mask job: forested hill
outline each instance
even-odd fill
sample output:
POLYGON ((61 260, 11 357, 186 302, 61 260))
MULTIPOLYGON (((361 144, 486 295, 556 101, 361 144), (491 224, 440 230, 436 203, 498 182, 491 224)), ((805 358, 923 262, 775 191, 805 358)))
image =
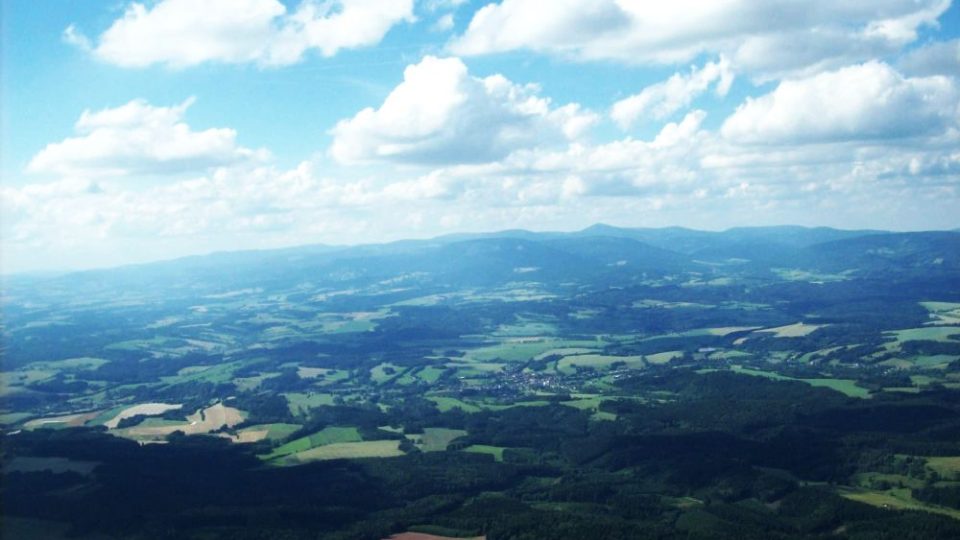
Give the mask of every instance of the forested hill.
POLYGON ((284 288, 301 281, 359 287, 390 277, 411 276, 420 283, 442 284, 503 283, 528 277, 540 280, 604 280, 604 284, 631 284, 641 276, 676 274, 707 276, 741 272, 760 279, 779 269, 796 269, 808 273, 854 274, 891 279, 907 279, 913 275, 949 275, 960 270, 960 232, 893 233, 878 231, 847 231, 825 228, 781 227, 736 228, 721 232, 698 231, 684 228, 632 229, 596 225, 574 233, 540 233, 518 230, 484 234, 446 236, 428 240, 408 240, 388 244, 339 247, 318 245, 272 250, 216 253, 148 264, 72 273, 53 277, 20 275, 7 277, 8 294, 16 295, 18 291, 48 289, 50 294, 75 287, 120 289, 131 287, 152 289, 169 287, 194 293, 257 286, 284 288))

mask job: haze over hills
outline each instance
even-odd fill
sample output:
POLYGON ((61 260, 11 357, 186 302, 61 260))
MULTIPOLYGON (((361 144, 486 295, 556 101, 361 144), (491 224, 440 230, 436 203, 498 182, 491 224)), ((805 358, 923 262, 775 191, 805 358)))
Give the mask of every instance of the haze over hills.
MULTIPOLYGON (((924 250, 945 250, 948 255, 955 252, 949 248, 956 240, 955 231, 940 234, 936 231, 911 233, 894 233, 876 230, 842 230, 825 227, 812 228, 793 226, 732 228, 725 231, 701 231, 679 227, 657 228, 622 228, 599 224, 574 232, 536 232, 521 230, 509 230, 487 233, 452 234, 424 240, 405 240, 388 243, 353 246, 314 245, 276 249, 216 253, 108 269, 70 273, 91 279, 103 272, 122 274, 136 272, 184 272, 230 268, 229 274, 251 272, 268 265, 282 264, 291 268, 274 267, 277 272, 295 271, 296 267, 338 264, 349 266, 351 261, 364 257, 377 258, 386 264, 407 265, 412 272, 418 263, 429 265, 434 257, 475 258, 483 255, 480 245, 489 250, 506 249, 508 240, 535 242, 545 247, 551 246, 570 255, 590 250, 600 253, 604 249, 593 240, 599 238, 616 254, 628 254, 636 264, 656 265, 682 262, 695 266, 698 258, 710 261, 734 258, 745 262, 805 264, 815 269, 818 265, 842 266, 843 257, 875 254, 880 259, 898 259, 916 255, 918 264, 922 264, 924 250), (419 263, 409 259, 414 254, 420 254, 419 263), (617 239, 633 241, 617 244, 617 239)), ((530 253, 517 253, 510 257, 500 257, 500 264, 523 266, 545 261, 530 253)), ((35 277, 21 274, 10 276, 11 283, 35 277)), ((954 258, 948 256, 942 264, 955 264, 954 258)), ((606 264, 611 261, 594 260, 593 264, 606 264)))
POLYGON ((488 540, 597 537, 611 539, 767 538, 808 539, 813 531, 861 530, 868 539, 881 529, 901 537, 954 538, 960 533, 960 438, 960 232, 899 233, 794 227, 739 228, 715 233, 680 228, 629 229, 598 225, 573 233, 508 231, 349 247, 317 246, 224 253, 54 276, 11 275, 4 284, 0 418, 4 481, 0 486, 16 536, 132 538, 230 536, 376 540, 411 529, 454 537, 486 535, 488 540), (249 485, 270 487, 270 497, 250 494, 249 485), (130 508, 132 490, 143 504, 130 508))

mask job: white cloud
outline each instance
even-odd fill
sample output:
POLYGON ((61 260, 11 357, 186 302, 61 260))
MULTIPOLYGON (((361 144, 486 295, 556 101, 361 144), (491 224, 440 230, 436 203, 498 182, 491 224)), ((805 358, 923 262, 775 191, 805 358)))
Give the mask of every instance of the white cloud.
POLYGON ((736 69, 759 74, 794 71, 817 64, 857 61, 894 51, 917 38, 917 28, 932 24, 950 5, 950 0, 876 0, 869 2, 849 0, 812 0, 805 2, 786 0, 676 0, 669 2, 648 2, 640 0, 557 0, 544 10, 541 0, 504 0, 498 4, 491 3, 477 11, 465 32, 450 43, 450 50, 459 55, 478 55, 524 49, 589 60, 610 59, 633 63, 669 63, 690 61, 701 54, 728 54, 736 69))
POLYGON ((688 75, 677 73, 665 81, 646 87, 639 93, 614 103, 611 112, 611 117, 622 129, 627 129, 642 117, 647 116, 658 120, 668 117, 680 109, 688 107, 694 99, 706 91, 716 81, 715 89, 717 96, 726 96, 733 81, 734 75, 730 69, 729 61, 723 57, 718 61, 708 63, 699 69, 692 67, 688 75))
POLYGON ((538 88, 533 85, 518 85, 499 75, 481 78, 471 76, 463 62, 456 58, 438 58, 427 56, 418 64, 406 67, 403 81, 389 95, 378 109, 366 108, 351 118, 340 121, 332 131, 335 138, 330 152, 340 162, 388 161, 430 164, 484 162, 500 159, 517 149, 566 142, 577 138, 596 121, 596 115, 582 110, 576 103, 554 108, 549 99, 538 96, 538 88))
POLYGON ((124 67, 143 67, 158 63, 181 68, 206 62, 255 63, 262 65, 286 65, 299 62, 307 51, 315 49, 325 56, 334 56, 339 50, 375 45, 397 23, 413 20, 413 0, 304 0, 292 14, 277 0, 163 0, 151 6, 135 2, 128 5, 122 17, 118 19, 92 43, 71 25, 63 34, 67 41, 88 48, 101 60, 124 67))
POLYGON ((955 227, 960 201, 960 133, 918 139, 910 145, 888 140, 848 141, 831 144, 760 147, 740 144, 703 127, 704 112, 693 111, 649 140, 627 138, 596 145, 575 142, 563 148, 532 148, 519 150, 497 162, 437 167, 427 170, 386 166, 371 175, 357 178, 350 170, 307 164, 287 170, 269 166, 220 167, 197 177, 151 186, 103 178, 96 182, 69 180, 0 188, 5 256, 0 262, 7 269, 122 263, 217 250, 274 247, 320 242, 357 243, 430 236, 454 230, 492 230, 508 228, 573 229, 601 221, 630 226, 660 226, 674 224, 711 229, 739 225, 796 223, 848 227, 885 227, 891 216, 915 215, 907 226, 933 228, 955 227), (397 219, 398 209, 410 219, 397 219))
POLYGON ((900 70, 909 75, 918 76, 940 75, 955 76, 960 73, 960 39, 932 42, 906 53, 897 63, 900 70))
POLYGON ((77 135, 48 145, 33 157, 28 166, 28 172, 55 174, 70 176, 144 174, 166 174, 183 172, 266 157, 266 152, 247 149, 236 145, 236 131, 226 128, 213 128, 196 132, 182 120, 185 112, 193 102, 192 98, 179 105, 168 107, 153 106, 142 100, 134 100, 122 106, 95 111, 85 110, 75 124, 77 135))
POLYGON ((89 38, 82 34, 76 29, 75 25, 70 24, 63 32, 61 37, 65 43, 76 47, 86 52, 88 52, 93 48, 89 38))
POLYGON ((722 132, 725 137, 745 143, 800 143, 897 138, 940 133, 950 127, 957 127, 960 97, 955 81, 946 77, 906 78, 884 63, 873 61, 801 79, 783 81, 771 93, 755 98, 749 98, 723 123, 722 132))
POLYGON ((431 12, 455 9, 464 4, 467 3, 467 0, 422 0, 421 5, 423 9, 431 12))
POLYGON ((452 13, 446 13, 437 19, 431 28, 433 31, 440 32, 445 32, 453 29, 454 25, 454 17, 452 13))

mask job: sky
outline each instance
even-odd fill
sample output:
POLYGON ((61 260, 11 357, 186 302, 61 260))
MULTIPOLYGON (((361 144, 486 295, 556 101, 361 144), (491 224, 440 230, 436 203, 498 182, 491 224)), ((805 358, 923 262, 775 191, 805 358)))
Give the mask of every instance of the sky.
POLYGON ((210 252, 314 244, 354 244, 502 229, 577 230, 598 222, 627 227, 682 226, 709 230, 782 224, 899 230, 960 228, 960 8, 949 0, 498 0, 106 0, 0 0, 0 272, 61 271, 137 263, 210 252))

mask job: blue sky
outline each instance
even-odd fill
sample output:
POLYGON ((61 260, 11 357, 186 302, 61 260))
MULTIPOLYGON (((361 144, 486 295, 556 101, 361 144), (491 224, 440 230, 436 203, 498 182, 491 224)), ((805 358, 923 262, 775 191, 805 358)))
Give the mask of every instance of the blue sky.
POLYGON ((909 230, 960 227, 960 9, 947 0, 674 1, 586 0, 543 1, 383 0, 175 0, 102 2, 2 0, 2 196, 0 269, 4 272, 99 267, 215 251, 321 243, 354 244, 466 231, 514 228, 572 230, 600 221, 623 226, 684 226, 707 229, 788 223, 909 230))

